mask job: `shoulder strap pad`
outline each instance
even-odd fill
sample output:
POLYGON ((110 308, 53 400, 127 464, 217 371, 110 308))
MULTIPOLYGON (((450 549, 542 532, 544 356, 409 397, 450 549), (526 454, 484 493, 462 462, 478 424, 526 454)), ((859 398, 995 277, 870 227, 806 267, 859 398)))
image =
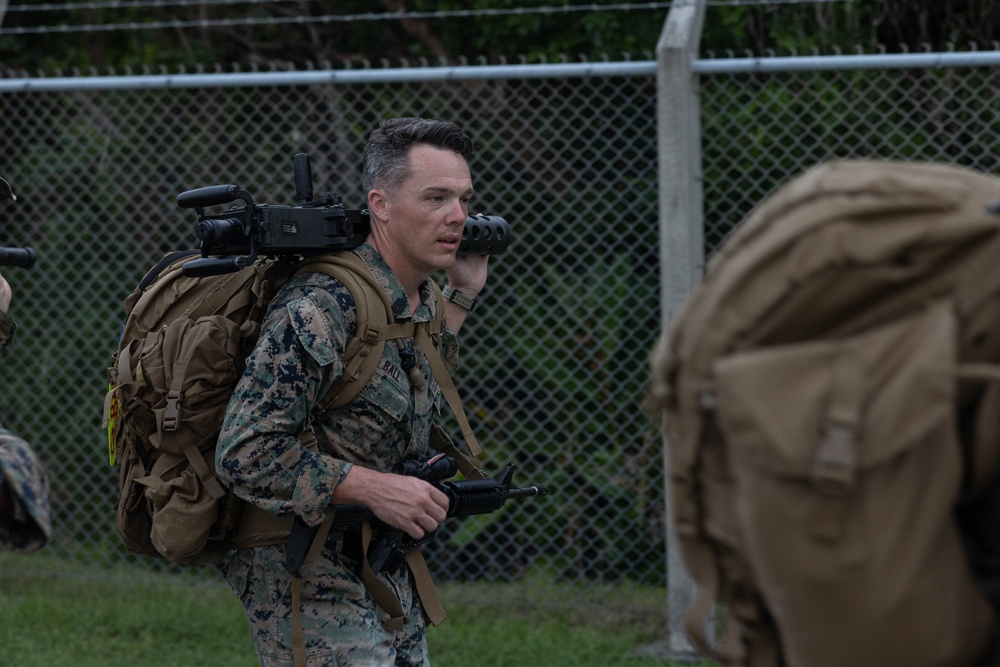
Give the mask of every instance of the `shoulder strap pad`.
POLYGON ((321 409, 337 408, 347 404, 357 396, 376 370, 384 349, 385 341, 398 338, 413 337, 416 325, 409 323, 395 323, 388 297, 362 260, 351 252, 336 252, 311 257, 299 264, 295 275, 314 272, 324 273, 340 281, 351 293, 357 309, 357 324, 354 336, 347 342, 344 359, 344 372, 332 386, 321 403, 321 409))
MULTIPOLYGON (((357 324, 355 335, 348 341, 345 352, 343 374, 333 385, 319 405, 321 409, 337 408, 347 404, 357 396, 376 370, 383 352, 385 341, 401 338, 413 338, 422 347, 445 397, 457 417, 467 444, 473 456, 479 455, 481 450, 469 424, 455 386, 441 360, 435 352, 429 336, 442 334, 445 325, 443 296, 439 287, 432 281, 435 303, 435 318, 429 322, 417 324, 411 322, 395 323, 388 297, 362 260, 352 252, 342 251, 308 258, 299 265, 295 275, 313 272, 324 273, 342 282, 350 291, 355 301, 357 310, 357 324)), ((482 474, 453 447, 449 453, 461 461, 463 474, 468 478, 480 478, 482 474)))

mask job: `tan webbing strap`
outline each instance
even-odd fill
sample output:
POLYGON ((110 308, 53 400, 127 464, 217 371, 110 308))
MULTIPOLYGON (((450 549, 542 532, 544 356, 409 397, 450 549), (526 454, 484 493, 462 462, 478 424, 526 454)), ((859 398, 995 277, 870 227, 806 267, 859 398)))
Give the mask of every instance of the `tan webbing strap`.
POLYGON ((848 505, 845 500, 857 481, 859 465, 858 431, 861 420, 863 377, 860 363, 854 354, 845 350, 840 352, 834 362, 826 422, 815 452, 810 473, 810 483, 817 492, 809 533, 824 542, 835 543, 841 539, 847 525, 848 505))
MULTIPOLYGON (((117 354, 115 365, 117 376, 113 376, 109 371, 109 386, 113 378, 113 383, 106 394, 103 408, 102 429, 107 429, 110 423, 112 404, 117 394, 123 405, 119 406, 120 410, 130 399, 125 397, 134 393, 132 389, 135 382, 131 367, 131 345, 125 345, 117 354)), ((117 453, 113 453, 111 457, 111 464, 115 464, 117 453)))
MULTIPOLYGON (((242 278, 244 271, 253 270, 252 266, 240 271, 229 274, 225 278, 218 281, 211 293, 207 295, 203 300, 197 300, 191 304, 189 308, 183 313, 183 316, 189 316, 196 309, 204 313, 217 313, 230 299, 233 295, 230 286, 237 279, 242 278)), ((177 265, 176 270, 181 271, 182 267, 177 265)))
MULTIPOLYGON (((364 357, 374 352, 378 352, 378 356, 381 356, 381 345, 387 341, 395 339, 412 338, 418 325, 412 322, 391 323, 375 327, 368 323, 358 325, 359 337, 352 339, 351 343, 358 342, 360 347, 380 347, 367 352, 358 352, 345 369, 343 374, 344 378, 356 379, 359 368, 364 361, 364 357)), ((345 350, 345 358, 349 358, 353 355, 350 350, 345 350)))
POLYGON ((356 313, 356 326, 355 337, 349 341, 348 346, 353 349, 345 350, 345 356, 352 359, 351 363, 342 375, 350 378, 354 378, 363 360, 364 355, 358 354, 359 348, 375 346, 378 342, 378 327, 372 327, 370 311, 364 288, 356 274, 350 271, 335 270, 334 267, 343 267, 339 263, 328 267, 322 267, 325 273, 340 280, 348 289, 354 297, 356 313), (356 297, 359 293, 361 298, 356 297))
POLYGON ((233 537, 233 547, 238 549, 286 543, 290 534, 293 518, 289 516, 280 517, 251 503, 245 503, 242 509, 238 528, 233 537))
POLYGON ((117 387, 128 386, 135 382, 135 378, 132 374, 131 351, 133 345, 126 345, 119 351, 116 363, 116 368, 118 372, 118 380, 117 387))
MULTIPOLYGON (((260 301, 260 283, 256 280, 251 290, 241 290, 224 301, 225 308, 222 314, 229 317, 246 307, 253 305, 258 305, 260 301)), ((211 312, 215 312, 214 307, 211 312)))
MULTIPOLYGON (((163 413, 162 421, 156 434, 151 434, 150 441, 154 446, 160 447, 159 431, 177 431, 180 420, 180 405, 187 368, 190 357, 186 356, 174 362, 171 371, 171 385, 168 390, 166 406, 163 413)), ((215 475, 210 468, 203 455, 190 438, 186 438, 180 445, 185 456, 213 499, 218 499, 225 495, 225 491, 215 475)), ((175 329, 168 328, 167 332, 176 336, 175 329)), ((161 456, 157 463, 162 462, 164 457, 161 456)))
POLYGON ((845 350, 838 354, 834 364, 830 399, 824 433, 815 454, 811 475, 813 485, 821 491, 839 494, 853 485, 856 478, 858 465, 857 434, 861 411, 863 378, 860 363, 851 352, 845 350))
POLYGON ((362 555, 362 580, 380 608, 390 615, 390 619, 386 622, 385 626, 389 631, 399 632, 408 621, 403 612, 401 603, 396 595, 373 571, 368 561, 367 554, 372 536, 371 522, 364 521, 362 525, 361 537, 362 555))
POLYGON ((958 378, 966 380, 972 380, 984 382, 1000 382, 1000 365, 988 363, 980 363, 971 362, 959 364, 957 368, 957 373, 958 378))
POLYGON ((701 654, 708 656, 714 655, 715 651, 708 641, 707 634, 708 623, 712 622, 711 614, 714 608, 714 603, 719 591, 719 577, 716 569, 714 555, 701 542, 692 542, 690 548, 702 553, 690 561, 689 568, 692 576, 702 584, 695 589, 691 603, 684 616, 684 624, 686 633, 701 654))
MULTIPOLYGON (((292 578, 291 591, 292 649, 294 667, 307 667, 306 645, 302 620, 301 599, 302 577, 301 572, 292 578)), ((308 551, 302 565, 312 562, 318 556, 325 543, 333 522, 334 517, 332 513, 330 517, 321 524, 308 551)))
MULTIPOLYGON (((226 493, 218 479, 210 469, 204 457, 193 442, 188 441, 181 447, 186 458, 201 481, 209 495, 216 500, 223 497, 226 493)), ((162 474, 171 468, 177 461, 172 459, 174 455, 161 454, 148 474, 162 483, 162 474)))
POLYGON ((301 615, 301 594, 302 580, 301 576, 293 576, 291 583, 292 648, 293 667, 306 667, 308 663, 301 615))
POLYGON ((973 495, 977 495, 990 486, 1000 473, 1000 449, 995 444, 1000 441, 1000 420, 996 417, 1000 409, 1000 366, 986 363, 967 363, 958 365, 957 375, 960 379, 980 381, 989 383, 983 393, 976 411, 972 447, 972 463, 968 471, 970 477, 969 492, 973 495))
POLYGON ((441 603, 424 557, 418 546, 412 545, 406 549, 406 561, 414 580, 418 595, 432 625, 438 625, 446 619, 447 615, 441 603))
POLYGON ((456 387, 441 358, 434 347, 425 328, 418 326, 415 338, 417 343, 421 346, 430 365, 432 372, 456 417, 472 456, 479 456, 483 452, 476 439, 464 410, 464 408, 456 387))
MULTIPOLYGON (((181 450, 202 483, 213 500, 217 500, 226 494, 226 490, 222 488, 222 484, 209 468, 205 458, 192 443, 185 443, 181 450)), ((150 486, 159 486, 163 484, 163 474, 178 463, 181 459, 175 454, 168 454, 164 453, 159 456, 146 476, 136 478, 136 482, 150 486), (151 483, 156 480, 156 485, 151 483)))
MULTIPOLYGON (((354 296, 357 310, 358 329, 344 354, 351 359, 343 374, 344 379, 355 380, 366 357, 357 350, 358 344, 351 346, 358 338, 371 338, 374 345, 392 339, 413 337, 423 350, 434 375, 458 421, 470 452, 475 457, 483 452, 473 433, 457 390, 441 358, 429 337, 444 331, 443 298, 436 283, 432 284, 435 295, 435 319, 417 324, 410 322, 390 324, 391 306, 383 289, 375 281, 370 271, 361 259, 352 253, 318 256, 299 265, 296 273, 322 272, 341 280, 354 296), (378 295, 383 305, 383 314, 387 318, 376 333, 361 326, 370 326, 371 315, 376 309, 368 307, 367 295, 373 292, 378 295), (362 281, 369 285, 367 289, 362 281)), ((468 461, 452 444, 447 451, 440 449, 454 458, 466 479, 484 478, 482 472, 468 461)), ((344 384, 336 383, 323 402, 325 408, 343 405, 347 396, 339 394, 344 384)), ((374 354, 377 350, 371 349, 366 354, 374 354)))
MULTIPOLYGON (((704 540, 700 539, 698 514, 702 511, 701 507, 686 495, 675 494, 674 521, 677 541, 685 543, 684 560, 690 575, 700 585, 695 588, 692 599, 685 612, 683 620, 686 633, 701 655, 712 656, 716 652, 709 642, 708 632, 709 624, 713 622, 712 613, 719 590, 720 581, 718 560, 715 552, 704 540)), ((661 431, 667 433, 667 417, 664 412, 661 422, 661 431)), ((671 470, 670 475, 676 475, 679 471, 671 470)), ((701 438, 706 438, 704 429, 701 438)))
MULTIPOLYGON (((114 380, 105 396, 102 424, 102 429, 107 429, 110 421, 112 403, 116 394, 132 387, 135 381, 131 368, 131 346, 125 346, 118 352, 115 364, 116 377, 109 373, 109 385, 114 380)), ((124 396, 120 399, 124 402, 124 396)))
POLYGON ((468 459, 455 445, 451 439, 437 423, 432 422, 431 427, 431 432, 429 440, 431 445, 437 451, 451 457, 455 460, 460 471, 466 479, 486 479, 485 473, 468 459))

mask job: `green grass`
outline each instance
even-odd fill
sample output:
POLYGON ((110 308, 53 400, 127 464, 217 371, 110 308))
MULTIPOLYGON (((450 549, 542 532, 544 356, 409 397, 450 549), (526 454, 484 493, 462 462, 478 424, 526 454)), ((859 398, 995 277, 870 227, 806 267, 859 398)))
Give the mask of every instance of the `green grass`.
MULTIPOLYGON (((0 665, 22 667, 254 667, 258 664, 240 604, 225 586, 212 581, 200 586, 169 579, 153 580, 142 572, 134 584, 73 577, 51 579, 17 575, 15 561, 7 561, 0 569, 0 665)), ((443 624, 428 631, 430 656, 435 667, 609 667, 662 667, 671 664, 662 659, 634 656, 635 649, 664 640, 665 626, 657 614, 639 608, 619 613, 594 606, 587 598, 600 599, 605 592, 596 588, 577 593, 578 604, 555 606, 532 596, 530 587, 446 586, 440 592, 450 616, 443 624), (499 598, 501 592, 521 598, 514 604, 484 605, 481 600, 499 598)), ((635 600, 634 604, 645 605, 649 600, 635 600)))
POLYGON ((77 580, 18 580, 0 576, 0 664, 22 667, 44 667, 126 667, 130 666, 185 667, 217 665, 253 667, 257 662, 240 606, 229 592, 218 586, 199 588, 166 584, 141 584, 133 585, 77 580))

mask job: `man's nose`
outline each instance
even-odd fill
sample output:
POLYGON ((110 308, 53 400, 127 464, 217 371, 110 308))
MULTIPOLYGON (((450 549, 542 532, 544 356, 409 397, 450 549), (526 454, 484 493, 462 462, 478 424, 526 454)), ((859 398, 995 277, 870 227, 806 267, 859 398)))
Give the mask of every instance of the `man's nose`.
POLYGON ((459 201, 456 201, 449 212, 449 218, 448 222, 451 224, 456 224, 460 223, 464 224, 468 216, 468 207, 459 201))

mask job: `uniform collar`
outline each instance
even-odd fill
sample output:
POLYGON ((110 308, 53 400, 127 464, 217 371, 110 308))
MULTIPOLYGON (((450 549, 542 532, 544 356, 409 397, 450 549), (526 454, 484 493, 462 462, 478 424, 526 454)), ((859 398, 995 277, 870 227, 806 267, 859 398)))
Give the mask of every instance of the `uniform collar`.
MULTIPOLYGON (((368 267, 377 281, 389 297, 392 307, 394 319, 398 321, 409 321, 411 317, 409 310, 409 303, 404 289, 392 270, 374 247, 366 242, 352 250, 368 267)), ((421 302, 412 318, 416 322, 429 321, 433 318, 433 309, 431 305, 434 301, 430 277, 419 286, 419 293, 421 302)))

